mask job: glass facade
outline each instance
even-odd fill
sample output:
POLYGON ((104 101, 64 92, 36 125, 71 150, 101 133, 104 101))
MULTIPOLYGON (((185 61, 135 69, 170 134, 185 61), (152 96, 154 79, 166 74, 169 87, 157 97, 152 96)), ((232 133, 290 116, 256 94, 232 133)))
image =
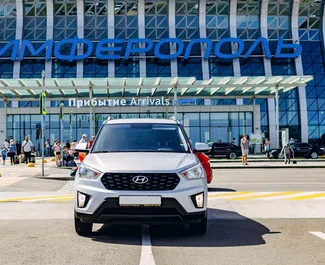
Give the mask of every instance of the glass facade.
MULTIPOLYGON (((241 112, 219 113, 178 113, 177 119, 183 124, 185 130, 191 138, 193 143, 203 141, 205 142, 211 140, 226 142, 231 141, 234 137, 237 141, 241 135, 252 133, 253 126, 252 121, 252 112, 241 112)), ((16 141, 22 141, 25 136, 29 136, 32 141, 35 145, 36 149, 40 150, 39 144, 41 137, 40 131, 41 127, 40 115, 27 114, 23 115, 7 115, 7 137, 16 141)), ((95 122, 95 133, 99 130, 103 122, 110 116, 114 118, 169 118, 174 114, 158 113, 113 113, 109 114, 96 114, 94 118, 95 122)), ((81 138, 82 134, 89 134, 90 126, 90 114, 72 114, 72 121, 71 140, 77 140, 81 138)), ((49 139, 52 145, 53 141, 60 138, 61 124, 58 114, 51 114, 46 116, 45 123, 46 130, 44 135, 45 139, 49 139)), ((63 122, 63 138, 70 141, 70 119, 69 115, 65 115, 63 122)), ((26 107, 26 103, 18 106, 20 107, 26 107)))
MULTIPOLYGON (((266 1, 248 0, 238 0, 234 2, 226 0, 205 1, 205 6, 198 0, 181 0, 177 1, 161 0, 143 1, 144 5, 139 5, 139 0, 85 0, 78 4, 76 0, 58 0, 53 2, 53 10, 48 10, 45 0, 22 0, 23 9, 17 9, 16 0, 2 0, 0 5, 0 78, 40 78, 46 64, 49 78, 74 78, 78 77, 91 78, 120 77, 169 77, 173 76, 203 78, 238 75, 245 76, 262 76, 266 74, 279 75, 296 75, 301 67, 305 75, 311 75, 315 78, 306 86, 307 122, 302 120, 300 105, 304 106, 300 100, 299 89, 280 95, 280 128, 289 128, 291 137, 301 140, 301 131, 306 125, 308 129, 308 140, 315 141, 323 136, 325 144, 325 59, 324 30, 322 26, 324 19, 324 1, 306 0, 299 2, 298 17, 293 12, 293 6, 298 4, 292 0, 270 0, 266 1), (184 53, 174 60, 164 60, 156 58, 152 49, 143 57, 133 53, 127 61, 123 56, 129 39, 139 38, 142 34, 146 38, 152 39, 155 45, 161 39, 172 37, 181 38, 185 43, 185 50, 190 40, 204 36, 215 42, 230 37, 231 4, 235 3, 235 25, 231 33, 245 41, 244 54, 254 41, 266 33, 272 54, 276 52, 278 39, 283 38, 285 43, 291 43, 296 29, 302 49, 301 58, 277 59, 264 59, 262 46, 257 46, 248 58, 239 57, 239 70, 235 73, 233 60, 216 58, 213 54, 208 60, 202 58, 201 45, 193 45, 190 57, 184 60, 184 53), (24 61, 10 61, 11 52, 3 49, 9 41, 22 38, 31 41, 35 49, 52 36, 56 42, 69 38, 82 37, 91 40, 95 46, 91 55, 83 61, 73 62, 58 60, 53 56, 49 62, 44 61, 45 50, 38 57, 26 52, 24 61), (96 44, 110 35, 108 24, 114 27, 114 38, 126 40, 121 44, 116 44, 122 48, 121 59, 115 61, 111 64, 106 60, 96 59, 95 52, 96 44), (292 27, 293 18, 298 20, 298 29, 292 27), (266 20, 267 29, 261 29, 262 19, 266 20), (47 25, 53 18, 53 29, 47 25), (264 69, 268 61, 271 69, 264 69), (260 17, 263 10, 267 17, 260 17), (202 19, 205 23, 200 26, 202 19), (22 13, 17 15, 17 10, 22 13), (114 69, 111 74, 109 69, 114 69)), ((218 139, 217 129, 212 131, 213 118, 195 114, 199 124, 195 126, 194 118, 190 118, 187 126, 193 136, 202 140, 207 130, 218 139), (208 121, 210 125, 203 125, 204 121, 208 121)), ((255 100, 261 111, 261 131, 269 135, 269 112, 267 99, 262 98, 255 100)), ((211 99, 211 105, 236 105, 236 99, 211 99)), ((19 121, 19 129, 29 128, 31 122, 26 117, 23 122, 19 121)), ((166 44, 161 47, 161 52, 167 54, 172 52, 173 45, 166 44)), ((71 49, 71 44, 61 45, 60 53, 66 55, 71 49)), ((17 106, 22 108, 37 107, 35 102, 29 103, 20 102, 17 106)), ((221 52, 231 54, 232 50, 230 43, 222 45, 221 52)), ((244 99, 244 104, 253 104, 252 99, 244 99)), ((227 129, 227 136, 237 129, 227 129)), ((8 102, 9 107, 17 105, 8 102)), ((80 133, 76 128, 75 137, 80 133)), ((8 125, 12 122, 8 116, 8 125)), ((50 104, 57 105, 57 101, 50 104)))

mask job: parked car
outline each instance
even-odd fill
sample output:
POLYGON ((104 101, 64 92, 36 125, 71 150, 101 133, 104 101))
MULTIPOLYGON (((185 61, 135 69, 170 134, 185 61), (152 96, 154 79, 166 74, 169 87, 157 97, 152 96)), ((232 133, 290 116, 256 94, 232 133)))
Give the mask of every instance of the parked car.
MULTIPOLYGON (((321 156, 325 155, 325 151, 322 149, 308 143, 300 142, 296 142, 291 144, 290 145, 294 152, 294 157, 300 157, 316 159, 320 156, 321 156)), ((280 149, 271 149, 269 153, 269 157, 272 158, 278 159, 279 158, 283 158, 280 155, 282 148, 278 148, 280 149)))
POLYGON ((207 154, 210 155, 212 157, 226 157, 232 159, 236 159, 236 158, 241 156, 241 148, 238 146, 231 143, 223 143, 215 142, 211 145, 211 149, 209 153, 207 154))
POLYGON ((212 181, 213 177, 213 173, 210 162, 210 159, 206 154, 198 152, 196 155, 200 161, 202 165, 204 170, 205 170, 207 178, 207 182, 209 185, 212 181))
POLYGON ((174 120, 148 119, 125 119, 123 120, 109 120, 105 121, 99 131, 92 147, 88 150, 86 142, 76 145, 76 151, 88 153, 76 172, 75 183, 75 202, 74 211, 75 231, 80 235, 86 235, 92 231, 93 223, 125 224, 146 223, 162 224, 183 223, 189 224, 190 232, 199 235, 205 234, 207 227, 207 184, 206 175, 202 165, 195 154, 209 151, 209 145, 197 142, 193 148, 181 124, 174 120))

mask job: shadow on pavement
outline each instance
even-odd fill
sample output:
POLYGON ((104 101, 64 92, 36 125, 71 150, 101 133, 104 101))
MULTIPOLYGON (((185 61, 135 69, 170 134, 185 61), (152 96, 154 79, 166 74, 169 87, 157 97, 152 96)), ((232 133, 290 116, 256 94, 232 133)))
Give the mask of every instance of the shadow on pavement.
POLYGON ((236 192, 236 190, 227 188, 218 188, 208 187, 208 191, 211 192, 236 192))
MULTIPOLYGON (((215 209, 209 209, 208 219, 209 219, 207 233, 203 236, 194 236, 190 235, 188 228, 185 226, 180 225, 176 226, 150 226, 150 234, 153 246, 188 247, 229 247, 246 246, 261 245, 266 244, 262 236, 266 234, 276 234, 279 232, 272 232, 266 227, 260 223, 239 214, 235 212, 215 209)), ((141 244, 141 226, 123 226, 125 227, 104 225, 98 231, 93 233, 90 237, 93 240, 99 242, 115 244, 123 244, 136 245, 141 244)))

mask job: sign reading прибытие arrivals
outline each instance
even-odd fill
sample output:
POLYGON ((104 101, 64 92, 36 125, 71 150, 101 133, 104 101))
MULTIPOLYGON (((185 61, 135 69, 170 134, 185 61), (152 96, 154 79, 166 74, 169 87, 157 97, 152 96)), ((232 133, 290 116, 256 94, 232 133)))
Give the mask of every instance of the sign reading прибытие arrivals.
POLYGON ((76 107, 78 108, 83 107, 87 107, 91 106, 96 107, 102 107, 106 106, 110 107, 119 106, 170 106, 171 104, 171 100, 167 98, 163 97, 159 98, 148 98, 150 97, 142 98, 134 98, 133 96, 133 98, 129 100, 123 99, 100 99, 94 98, 90 100, 69 99, 69 107, 76 107))
POLYGON ((91 40, 76 37, 72 39, 65 39, 60 41, 48 40, 43 43, 33 43, 28 40, 13 40, 4 45, 0 50, 0 57, 7 57, 13 60, 23 60, 30 57, 45 58, 45 60, 49 60, 53 57, 59 60, 70 61, 83 60, 94 54, 96 58, 103 60, 115 60, 123 58, 127 59, 133 56, 141 56, 151 51, 155 58, 169 60, 177 58, 181 56, 185 59, 189 58, 194 47, 203 43, 204 51, 203 58, 208 59, 212 57, 227 59, 232 59, 240 57, 247 58, 253 54, 259 56, 264 56, 267 58, 296 58, 302 53, 302 46, 298 43, 289 43, 280 38, 277 42, 276 50, 273 55, 268 41, 265 37, 259 38, 252 43, 252 41, 244 41, 238 38, 226 38, 215 41, 205 38, 201 38, 190 40, 186 46, 183 40, 176 38, 163 39, 156 42, 150 39, 105 39, 93 43, 91 40), (163 52, 165 46, 174 45, 174 52, 167 54, 163 52), (225 46, 232 44, 237 46, 236 51, 230 52, 226 52, 225 46), (124 52, 123 48, 126 42, 126 48, 124 52), (84 53, 79 53, 81 47, 84 53), (259 55, 256 50, 262 50, 259 55))

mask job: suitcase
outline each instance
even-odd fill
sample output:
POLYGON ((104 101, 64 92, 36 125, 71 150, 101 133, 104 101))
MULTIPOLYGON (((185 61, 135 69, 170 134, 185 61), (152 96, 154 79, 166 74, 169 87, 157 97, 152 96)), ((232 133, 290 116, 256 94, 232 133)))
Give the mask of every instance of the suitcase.
POLYGON ((14 158, 14 164, 19 164, 20 163, 19 158, 19 156, 15 155, 14 158))
POLYGON ((292 161, 293 164, 297 164, 297 161, 295 160, 292 161))
POLYGON ((31 154, 30 157, 30 163, 35 163, 36 162, 36 158, 35 154, 31 154))

